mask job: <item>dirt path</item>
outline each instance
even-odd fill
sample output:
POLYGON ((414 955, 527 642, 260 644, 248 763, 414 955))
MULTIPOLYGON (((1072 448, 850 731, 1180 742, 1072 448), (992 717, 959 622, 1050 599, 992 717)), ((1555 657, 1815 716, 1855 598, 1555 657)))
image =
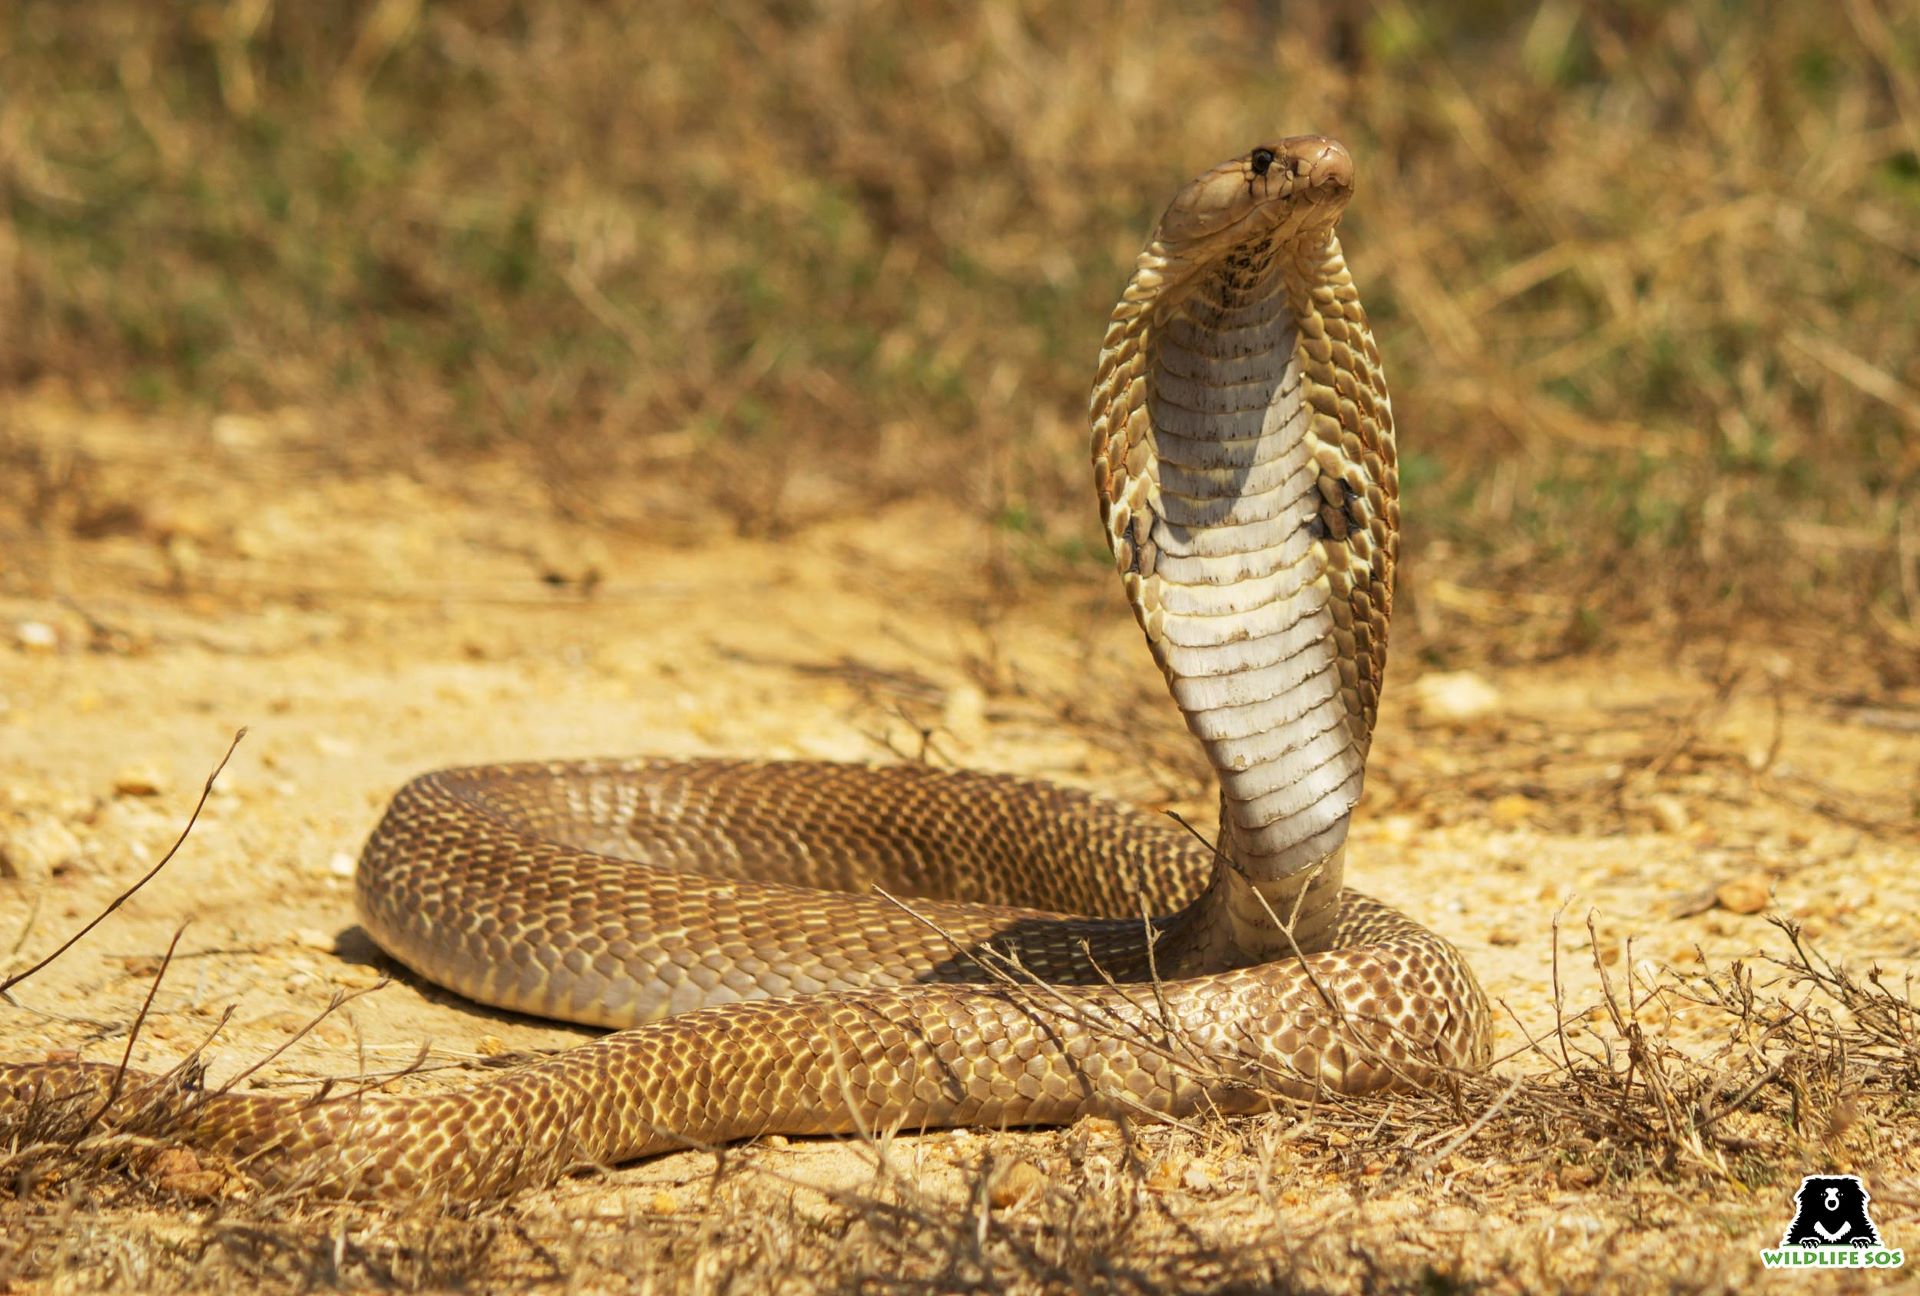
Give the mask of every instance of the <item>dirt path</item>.
MULTIPOLYGON (((298 432, 265 420, 189 430, 75 416, 53 407, 35 415, 46 440, 92 465, 92 508, 124 501, 135 513, 88 539, 36 544, 0 568, 0 946, 16 969, 56 944, 160 856, 236 727, 249 730, 185 849, 156 882, 0 1008, 0 1055, 116 1057, 169 938, 187 924, 134 1054, 135 1065, 170 1066, 232 1011, 209 1055, 213 1080, 233 1075, 299 1033, 339 990, 366 990, 390 972, 354 924, 351 861, 389 794, 409 775, 435 766, 510 758, 639 753, 930 759, 1062 779, 1208 820, 1204 776, 1107 574, 1091 564, 1071 583, 979 588, 948 572, 951 554, 1004 559, 1007 539, 927 504, 908 504, 764 543, 722 539, 701 549, 591 534, 532 507, 533 485, 506 469, 438 491, 402 477, 351 479, 305 472, 298 432)), ((1630 654, 1456 677, 1422 674, 1416 653, 1396 656, 1365 810, 1355 826, 1352 877, 1460 941, 1503 1013, 1503 1052, 1553 1026, 1551 922, 1563 914, 1564 998, 1576 1016, 1597 1001, 1589 913, 1611 973, 1700 970, 1783 945, 1766 914, 1794 917, 1831 957, 1900 973, 1920 950, 1920 845, 1912 829, 1920 770, 1919 698, 1821 699, 1758 646, 1648 647, 1630 654)), ((1781 1216, 1777 1184, 1755 1199, 1650 1180, 1595 1185, 1534 1154, 1502 1178, 1489 1156, 1354 1205, 1369 1181, 1365 1149, 1286 1172, 1296 1118, 1278 1116, 1224 1136, 1160 1131, 1150 1141, 1157 1230, 1191 1228, 1222 1249, 1342 1219, 1396 1269, 1563 1278, 1729 1214, 1714 1243, 1743 1268, 1781 1216)), ((864 1192, 875 1183, 871 1147, 819 1142, 664 1158, 528 1196, 510 1217, 589 1274, 724 1286, 720 1274, 804 1272, 818 1237, 880 1229, 864 1208, 793 1185, 864 1192)), ((569 1045, 587 1032, 492 1013, 403 976, 327 1018, 251 1081, 270 1084, 403 1067, 425 1052, 428 1084, 466 1081, 489 1056, 569 1045)), ((888 1156, 919 1193, 965 1195, 987 1161, 1033 1163, 1051 1180, 1095 1183, 1127 1157, 1117 1131, 904 1139, 888 1156)), ((1920 1246, 1920 1196, 1908 1132, 1886 1134, 1894 1176, 1874 1187, 1883 1229, 1920 1246)), ((13 1270, 83 1287, 133 1282, 95 1240, 13 1270)), ((192 1234, 205 1208, 144 1199, 103 1209, 99 1229, 192 1234)), ((1726 1037, 1723 1014, 1662 1000, 1641 1019, 1704 1054, 1726 1037)), ((212 1272, 204 1236, 188 1266, 139 1261, 182 1282, 212 1272)), ((1331 1249, 1326 1280, 1352 1272, 1353 1254, 1331 1249)), ((459 1265, 407 1270, 435 1282, 459 1265)), ((978 1205, 995 1219, 1030 1207, 978 1205)), ((1522 1055, 1503 1074, 1542 1068, 1522 1055)))

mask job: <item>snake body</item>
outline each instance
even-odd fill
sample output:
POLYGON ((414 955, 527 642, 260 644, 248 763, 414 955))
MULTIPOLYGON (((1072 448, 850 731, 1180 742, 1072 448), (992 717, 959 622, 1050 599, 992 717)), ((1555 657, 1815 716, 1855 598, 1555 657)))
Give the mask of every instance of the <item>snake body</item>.
MULTIPOLYGON (((1392 418, 1379 358, 1333 229, 1352 191, 1352 161, 1336 142, 1302 136, 1259 148, 1205 173, 1177 194, 1143 253, 1107 330, 1091 404, 1093 466, 1107 535, 1130 602, 1179 707, 1219 776, 1222 830, 1213 848, 1165 820, 1057 785, 961 771, 801 762, 635 760, 475 767, 417 778, 399 793, 362 853, 356 889, 366 927, 386 950, 427 977, 491 1005, 615 1028, 617 1033, 465 1089, 417 1096, 325 1093, 312 1098, 195 1091, 185 1102, 189 1140, 264 1174, 343 1194, 485 1197, 591 1165, 759 1135, 1065 1123, 1084 1115, 1252 1110, 1282 1097, 1406 1087, 1487 1060, 1490 1015, 1470 969, 1446 940, 1341 884, 1348 821, 1359 796, 1381 682, 1398 525, 1392 418)), ((94 1063, 0 1065, 0 1126, 53 1103, 129 1119, 158 1082, 94 1063)))

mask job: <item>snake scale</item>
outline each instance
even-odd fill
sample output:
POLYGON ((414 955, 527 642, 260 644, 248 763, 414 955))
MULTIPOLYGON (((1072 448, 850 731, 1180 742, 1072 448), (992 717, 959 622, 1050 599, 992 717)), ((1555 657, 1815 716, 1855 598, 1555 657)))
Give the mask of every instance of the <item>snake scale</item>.
MULTIPOLYGON (((1221 829, 1213 847, 1160 817, 1050 784, 964 771, 804 762, 634 760, 478 767, 422 776, 400 791, 362 853, 356 891, 365 926, 389 953, 431 979, 489 1005, 615 1028, 616 1033, 460 1090, 398 1097, 351 1089, 294 1097, 170 1088, 186 1141, 268 1178, 352 1196, 487 1197, 585 1166, 761 1135, 1065 1123, 1086 1115, 1249 1111, 1286 1097, 1410 1087, 1488 1059, 1490 1014, 1472 973, 1451 944, 1342 882, 1347 826, 1360 791, 1382 678, 1399 520, 1392 418, 1379 356, 1334 230, 1354 186, 1350 155, 1333 140, 1300 136, 1263 146, 1208 171, 1177 193, 1140 257, 1106 332, 1091 403, 1093 470, 1111 553, 1147 642, 1220 783, 1221 829), (982 970, 998 957, 1018 964, 998 981, 982 970)), ((94 1120, 130 1122, 169 1087, 108 1065, 52 1060, 0 1066, 0 1130, 63 1105, 94 1120)))

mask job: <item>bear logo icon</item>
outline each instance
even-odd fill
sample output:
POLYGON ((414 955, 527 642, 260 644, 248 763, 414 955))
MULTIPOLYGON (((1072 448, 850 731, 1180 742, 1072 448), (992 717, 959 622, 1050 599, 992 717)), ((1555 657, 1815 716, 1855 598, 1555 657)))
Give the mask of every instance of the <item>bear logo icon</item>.
POLYGON ((1880 1248, 1882 1244, 1880 1235, 1868 1211, 1870 1195, 1857 1175, 1810 1175, 1805 1177, 1795 1196, 1796 1212, 1782 1239, 1782 1246, 1880 1248))

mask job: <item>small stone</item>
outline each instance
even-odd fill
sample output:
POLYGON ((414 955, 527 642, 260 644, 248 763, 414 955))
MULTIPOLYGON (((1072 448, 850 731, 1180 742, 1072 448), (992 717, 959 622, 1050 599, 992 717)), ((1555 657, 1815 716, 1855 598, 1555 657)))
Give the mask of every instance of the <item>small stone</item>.
POLYGON ((168 1147, 156 1152, 146 1168, 146 1173, 161 1190, 191 1199, 204 1200, 218 1196, 225 1182, 225 1176, 218 1171, 204 1168, 190 1148, 168 1147))
MULTIPOLYGON (((367 964, 346 962, 329 969, 328 979, 336 985, 349 989, 371 989, 387 979, 377 966, 367 964)), ((337 940, 332 952, 343 953, 337 940)))
POLYGON ((176 1175, 181 1172, 200 1168, 200 1160, 190 1148, 162 1148, 146 1163, 146 1169, 155 1175, 176 1175))
POLYGON ((1610 1229, 1608 1221, 1597 1216, 1591 1215, 1569 1213, 1561 1216, 1551 1226, 1567 1233, 1585 1237, 1596 1237, 1610 1229))
POLYGON ((1752 872, 1722 883, 1715 888, 1715 898, 1721 908, 1736 914, 1752 914, 1762 912, 1770 903, 1770 878, 1763 872, 1752 872))
POLYGON ((270 435, 268 425, 259 418, 237 414, 221 414, 212 418, 209 429, 215 442, 225 449, 239 451, 257 450, 266 443, 270 435))
POLYGON ((1198 1194, 1212 1193, 1216 1186, 1214 1180, 1202 1166, 1196 1163, 1187 1168, 1181 1179, 1182 1184, 1191 1192, 1198 1194))
POLYGON ((1459 722, 1481 718, 1499 710, 1502 700, 1499 691, 1483 677, 1472 671, 1430 673, 1415 681, 1411 689, 1413 706, 1428 720, 1459 722))
POLYGON ((36 621, 26 621, 15 624, 15 641, 23 651, 39 653, 53 652, 59 645, 58 631, 48 623, 36 621))
POLYGON ((508 1051, 508 1046, 500 1037, 490 1034, 479 1037, 475 1043, 475 1052, 479 1055, 485 1057, 494 1057, 502 1055, 508 1051))
POLYGON ((339 878, 348 879, 354 875, 356 864, 354 857, 345 851, 340 851, 334 853, 329 859, 326 866, 327 870, 331 875, 339 878))
POLYGON ((336 952, 336 940, 326 932, 313 928, 301 928, 295 932, 296 943, 308 949, 329 953, 336 952))
POLYGON ((1487 939, 1490 944, 1503 947, 1511 947, 1520 944, 1520 938, 1518 934, 1507 928, 1496 928, 1489 932, 1487 939))
POLYGON ((1504 795, 1495 799, 1488 807, 1488 816, 1493 822, 1506 826, 1512 826, 1528 821, 1539 807, 1537 802, 1518 793, 1504 795))
POLYGON ((672 1214, 676 1209, 676 1202, 672 1195, 663 1190, 654 1193, 648 1201, 649 1210, 653 1213, 659 1215, 665 1215, 672 1214))
POLYGON ((1706 912, 1714 908, 1718 902, 1713 885, 1703 889, 1688 893, 1675 901, 1670 908, 1669 916, 1676 918, 1692 917, 1706 912))
POLYGON ((114 777, 113 786, 114 795, 126 797, 156 797, 166 790, 166 782, 162 775, 149 766, 136 766, 123 769, 114 777))
POLYGON ((994 1176, 989 1187, 989 1204, 996 1209, 1005 1209, 1037 1196, 1045 1190, 1047 1178, 1039 1169, 1026 1160, 1017 1160, 1003 1166, 994 1176))
POLYGON ((962 684, 951 690, 945 700, 942 713, 942 726, 957 740, 964 744, 972 745, 978 743, 986 734, 986 696, 980 689, 972 685, 962 684))
POLYGON ((1690 825, 1690 818, 1684 805, 1678 798, 1660 793, 1648 799, 1647 808, 1657 826, 1664 832, 1671 835, 1682 835, 1690 825))
POLYGON ((42 879, 74 866, 83 856, 82 844, 74 832, 57 818, 31 820, 0 839, 0 876, 42 879))

